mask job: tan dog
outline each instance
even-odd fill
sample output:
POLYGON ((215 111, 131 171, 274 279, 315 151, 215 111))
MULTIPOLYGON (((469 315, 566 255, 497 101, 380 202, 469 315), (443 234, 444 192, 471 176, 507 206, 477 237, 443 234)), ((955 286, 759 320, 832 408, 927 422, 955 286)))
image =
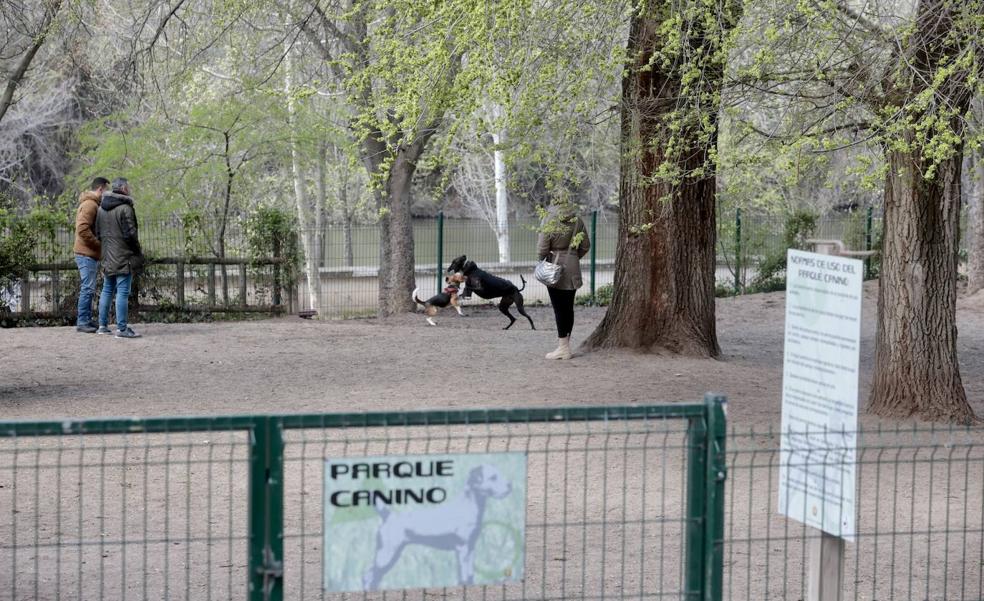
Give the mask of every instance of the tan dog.
POLYGON ((417 296, 418 289, 414 289, 412 296, 413 300, 417 303, 424 306, 426 315, 426 321, 433 326, 437 325, 432 319, 437 313, 439 309, 451 306, 455 308, 459 315, 464 316, 459 303, 459 293, 460 287, 465 278, 462 274, 455 273, 449 275, 445 278, 446 286, 443 290, 426 300, 420 300, 417 296))

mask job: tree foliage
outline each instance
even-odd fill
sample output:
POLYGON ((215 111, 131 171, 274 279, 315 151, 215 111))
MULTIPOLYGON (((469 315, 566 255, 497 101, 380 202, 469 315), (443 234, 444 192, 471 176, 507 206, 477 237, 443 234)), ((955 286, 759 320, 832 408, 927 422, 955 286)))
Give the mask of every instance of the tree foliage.
MULTIPOLYGON (((142 216, 182 215, 187 223, 220 223, 210 234, 211 253, 223 254, 223 225, 262 206, 293 207, 300 223, 374 221, 380 223, 380 305, 385 314, 409 309, 414 270, 411 217, 469 196, 492 220, 489 172, 505 163, 511 195, 524 212, 559 197, 593 208, 617 203, 622 214, 619 246, 653 277, 642 304, 674 298, 667 306, 701 305, 712 286, 714 217, 718 205, 782 217, 837 208, 872 207, 885 211, 884 281, 897 283, 927 274, 942 288, 955 278, 962 156, 981 151, 982 127, 972 117, 970 98, 984 95, 981 46, 984 0, 680 0, 420 1, 410 0, 135 0, 126 3, 83 0, 12 1, 0 6, 0 192, 13 199, 10 212, 21 213, 60 194, 62 207, 74 204, 74 190, 94 175, 127 175, 148 201, 137 204, 142 216), (894 259, 921 254, 920 274, 906 273, 894 259), (701 281, 683 282, 673 264, 688 265, 701 281), (930 207, 925 220, 910 208, 930 207), (923 235, 892 235, 907 228, 923 235)), ((924 306, 928 315, 952 315, 949 292, 945 306, 920 303, 934 294, 882 304, 924 306)), ((881 331, 920 319, 879 313, 881 331)), ((613 290, 612 316, 630 306, 618 297, 627 282, 613 290)), ((671 329, 679 316, 647 321, 671 329)), ((304 243, 309 260, 317 239, 304 243)), ((713 310, 694 319, 713 322, 713 310)))

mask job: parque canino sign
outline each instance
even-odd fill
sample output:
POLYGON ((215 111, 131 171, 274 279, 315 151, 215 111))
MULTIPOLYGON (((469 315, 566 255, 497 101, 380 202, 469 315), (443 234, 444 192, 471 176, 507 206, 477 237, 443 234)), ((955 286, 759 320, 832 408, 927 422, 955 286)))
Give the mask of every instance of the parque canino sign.
POLYGON ((526 457, 524 453, 496 453, 492 454, 429 455, 326 459, 324 478, 324 588, 329 592, 344 592, 482 584, 521 580, 523 575, 526 501, 526 457))

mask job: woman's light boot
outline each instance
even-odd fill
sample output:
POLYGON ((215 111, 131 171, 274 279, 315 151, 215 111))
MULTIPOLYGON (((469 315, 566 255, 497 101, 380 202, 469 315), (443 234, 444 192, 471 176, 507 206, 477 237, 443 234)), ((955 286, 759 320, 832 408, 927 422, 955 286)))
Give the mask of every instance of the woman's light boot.
POLYGON ((545 358, 550 359, 558 359, 563 360, 570 359, 572 355, 570 347, 570 339, 569 337, 558 338, 558 347, 553 351, 546 354, 545 358))

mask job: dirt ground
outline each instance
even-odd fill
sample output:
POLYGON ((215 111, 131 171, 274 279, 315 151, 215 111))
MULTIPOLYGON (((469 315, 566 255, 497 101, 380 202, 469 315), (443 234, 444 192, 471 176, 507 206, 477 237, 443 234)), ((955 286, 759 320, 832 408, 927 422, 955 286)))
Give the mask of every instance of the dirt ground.
MULTIPOLYGON (((699 401, 708 390, 729 396, 728 419, 736 436, 729 441, 724 587, 726 599, 801 599, 805 591, 806 528, 777 515, 777 437, 764 431, 780 421, 784 295, 777 293, 718 300, 719 361, 617 351, 582 353, 563 363, 542 358, 555 344, 550 307, 529 306, 537 331, 523 321, 503 332, 504 317, 492 306, 468 306, 466 319, 445 311, 431 328, 420 314, 382 320, 308 321, 297 318, 203 324, 133 324, 145 337, 135 340, 79 334, 71 328, 0 329, 0 419, 25 419, 261 413, 348 412, 457 408, 613 405, 699 401)), ((124 589, 131 598, 244 598, 246 581, 246 443, 241 432, 110 437, 0 440, 0 566, 0 599, 120 598, 124 589)), ((292 432, 285 461, 285 598, 321 598, 321 495, 324 457, 450 450, 487 452, 522 449, 530 455, 526 575, 522 584, 482 589, 482 599, 560 598, 637 590, 669 592, 680 588, 685 468, 682 424, 641 424, 639 433, 559 423, 464 434, 427 430, 432 438, 358 431, 292 432), (601 477, 590 478, 588 469, 601 462, 601 477)), ((984 472, 980 430, 954 435, 941 430, 942 443, 898 447, 896 422, 889 422, 883 448, 873 435, 859 461, 859 542, 847 545, 845 599, 979 599, 984 557, 980 495, 984 472)), ((964 384, 977 414, 984 414, 984 294, 959 300, 959 355, 964 384)), ((871 383, 877 287, 868 284, 864 307, 861 404, 871 383)), ((574 342, 582 341, 604 316, 604 308, 577 308, 574 342)), ((468 589, 455 590, 403 597, 460 599, 468 589)), ((865 427, 883 424, 862 414, 865 427)))
MULTIPOLYGON (((133 324, 145 337, 131 341, 76 333, 71 327, 0 329, 0 417, 35 419, 71 417, 359 411, 626 404, 697 401, 708 391, 722 392, 729 397, 729 420, 734 424, 778 424, 780 413, 784 294, 775 293, 718 299, 718 335, 723 354, 719 360, 703 360, 620 351, 581 353, 567 362, 547 361, 542 355, 556 346, 550 307, 529 307, 538 329, 533 332, 522 318, 508 331, 500 330, 506 319, 491 305, 470 305, 465 319, 447 311, 437 317, 438 327, 428 326, 421 314, 391 318, 342 321, 310 321, 292 317, 259 321, 194 324, 133 324)), ((959 351, 963 381, 976 413, 984 413, 984 295, 960 299, 958 311, 959 351)), ((863 329, 861 403, 863 409, 872 371, 877 287, 870 283, 866 289, 863 329)), ((585 338, 602 319, 605 308, 576 308, 575 345, 585 338)), ((876 420, 862 416, 865 425, 876 420)))

